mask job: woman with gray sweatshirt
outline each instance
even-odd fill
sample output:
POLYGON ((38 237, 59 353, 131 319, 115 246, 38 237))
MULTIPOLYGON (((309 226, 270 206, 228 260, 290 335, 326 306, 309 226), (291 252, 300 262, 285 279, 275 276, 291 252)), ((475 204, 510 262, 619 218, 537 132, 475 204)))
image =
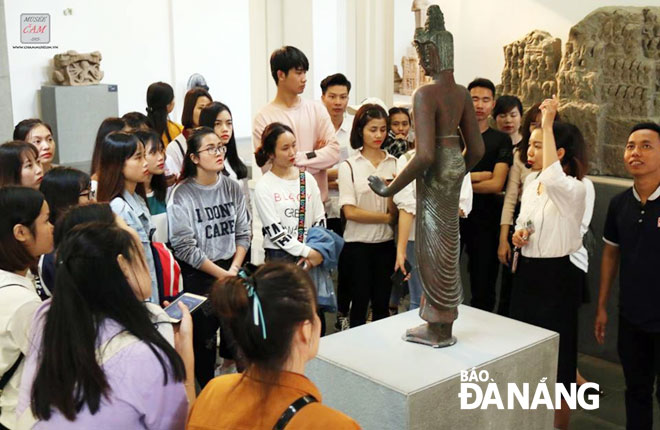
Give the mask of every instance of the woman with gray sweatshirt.
MULTIPOLYGON (((173 190, 167 205, 169 232, 169 239, 176 258, 181 266, 185 290, 199 295, 208 295, 212 284, 217 280, 221 281, 236 275, 242 264, 251 239, 250 222, 245 198, 239 184, 220 173, 224 166, 226 148, 211 128, 200 127, 193 130, 189 137, 180 181, 173 190)), ((220 323, 208 306, 193 314, 194 329, 193 344, 195 355, 195 373, 201 388, 214 376, 215 364, 215 336, 220 323)), ((231 333, 223 329, 221 333, 220 355, 227 360, 233 359, 231 333)))

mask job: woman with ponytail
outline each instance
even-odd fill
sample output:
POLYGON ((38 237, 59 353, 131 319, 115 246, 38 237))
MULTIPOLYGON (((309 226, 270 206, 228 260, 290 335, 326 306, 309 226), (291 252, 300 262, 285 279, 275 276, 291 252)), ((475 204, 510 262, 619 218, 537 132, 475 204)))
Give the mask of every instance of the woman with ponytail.
POLYGON ((192 409, 187 428, 191 430, 235 429, 239 428, 262 429, 282 428, 289 430, 304 429, 360 429, 359 425, 351 418, 322 404, 320 390, 304 375, 305 365, 317 355, 320 336, 321 323, 317 314, 316 288, 308 274, 301 268, 293 264, 277 262, 265 264, 254 271, 254 267, 241 269, 238 276, 215 285, 211 296, 214 309, 229 325, 249 367, 243 374, 226 375, 213 379, 202 392, 192 409), (294 402, 297 410, 287 424, 279 420, 294 402))
POLYGON ((155 130, 162 139, 163 143, 166 147, 172 141, 183 131, 183 126, 174 122, 169 120, 168 115, 174 110, 174 93, 173 89, 169 84, 162 82, 157 82, 152 84, 148 87, 146 99, 147 105, 146 109, 151 128, 155 130))
POLYGON ((173 346, 160 334, 143 302, 151 293, 151 284, 140 241, 134 233, 107 223, 88 223, 76 227, 68 233, 58 248, 56 282, 56 292, 50 302, 46 302, 36 311, 30 349, 22 379, 20 402, 17 408, 19 428, 79 429, 102 428, 131 429, 184 429, 190 397, 195 391, 185 389, 193 386, 190 330, 190 316, 184 305, 180 306, 183 316, 178 332, 179 343, 173 346))
POLYGON ((45 297, 30 268, 35 268, 41 255, 51 252, 53 245, 53 228, 49 221, 49 207, 42 194, 34 189, 22 187, 0 187, 0 377, 2 381, 0 388, 0 429, 16 429, 15 408, 18 401, 18 389, 24 365, 24 355, 28 353, 32 317, 45 297))

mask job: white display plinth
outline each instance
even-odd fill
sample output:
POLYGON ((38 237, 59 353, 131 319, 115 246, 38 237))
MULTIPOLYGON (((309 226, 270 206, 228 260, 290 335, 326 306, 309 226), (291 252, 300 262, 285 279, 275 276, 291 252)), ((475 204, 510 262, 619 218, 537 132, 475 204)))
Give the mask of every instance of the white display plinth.
MULTIPOLYGON (((536 410, 522 410, 519 406, 512 410, 499 410, 492 405, 485 409, 460 410, 460 371, 474 368, 487 370, 499 389, 506 407, 507 383, 530 383, 530 403, 539 380, 545 377, 552 396, 556 378, 559 337, 557 333, 466 306, 459 306, 459 318, 454 325, 454 334, 459 341, 454 346, 438 349, 403 341, 401 337, 406 329, 423 323, 415 310, 322 338, 317 358, 308 364, 306 374, 321 390, 324 403, 353 417, 365 430, 492 429, 552 429, 554 411, 542 406, 536 410)), ((487 382, 478 382, 485 393, 487 382)))

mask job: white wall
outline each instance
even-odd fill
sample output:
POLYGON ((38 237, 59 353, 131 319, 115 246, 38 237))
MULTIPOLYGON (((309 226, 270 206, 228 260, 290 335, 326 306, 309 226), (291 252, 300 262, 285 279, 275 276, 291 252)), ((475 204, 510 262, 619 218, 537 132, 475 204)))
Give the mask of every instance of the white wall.
MULTIPOLYGON (((432 3, 440 5, 445 17, 447 29, 453 33, 455 48, 455 74, 457 82, 466 85, 477 76, 489 78, 496 84, 500 84, 501 72, 504 65, 503 46, 523 37, 532 30, 538 29, 547 31, 562 40, 562 49, 568 38, 570 28, 595 9, 605 6, 647 6, 651 4, 660 5, 658 0, 644 1, 622 0, 556 0, 552 1, 538 0, 501 0, 495 1, 473 0, 432 0, 432 3)), ((400 68, 400 60, 412 40, 414 31, 414 16, 410 10, 412 0, 395 0, 394 49, 394 61, 400 68)))
MULTIPOLYGON (((248 7, 246 2, 229 0, 196 0, 194 4, 180 0, 117 0, 110 2, 79 0, 5 0, 5 15, 12 96, 13 124, 24 118, 40 116, 38 92, 42 84, 50 82, 49 74, 53 55, 70 49, 80 52, 100 51, 103 55, 101 67, 105 74, 102 83, 118 84, 119 114, 135 110, 144 112, 146 105, 146 89, 150 83, 161 80, 173 84, 178 105, 172 116, 173 120, 179 121, 187 79, 192 72, 204 73, 213 96, 229 105, 233 112, 237 136, 248 136, 250 132, 250 76, 248 7), (49 13, 51 17, 51 45, 56 45, 59 49, 13 49, 12 45, 20 45, 19 19, 21 13, 49 13), (62 11, 69 7, 73 13, 66 17, 62 11)), ((9 136, 0 136, 1 141, 9 136)))

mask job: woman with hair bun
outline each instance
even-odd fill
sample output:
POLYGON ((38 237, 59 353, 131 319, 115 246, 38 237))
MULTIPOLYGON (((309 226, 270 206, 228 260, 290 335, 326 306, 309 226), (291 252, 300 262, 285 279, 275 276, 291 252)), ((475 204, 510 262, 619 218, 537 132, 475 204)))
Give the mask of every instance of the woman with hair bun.
POLYGON ((193 407, 187 425, 188 430, 236 429, 240 428, 261 429, 285 428, 289 430, 304 429, 360 429, 359 425, 351 418, 322 404, 320 391, 304 374, 305 364, 316 356, 320 337, 321 323, 317 314, 316 289, 309 275, 300 267, 289 263, 276 262, 265 264, 252 273, 252 268, 244 268, 239 272, 239 276, 215 285, 211 296, 214 310, 228 322, 249 366, 243 374, 226 375, 213 379, 202 392, 193 407), (284 413, 294 404, 297 410, 285 423, 281 421, 284 413), (224 409, 217 405, 228 405, 224 409))

